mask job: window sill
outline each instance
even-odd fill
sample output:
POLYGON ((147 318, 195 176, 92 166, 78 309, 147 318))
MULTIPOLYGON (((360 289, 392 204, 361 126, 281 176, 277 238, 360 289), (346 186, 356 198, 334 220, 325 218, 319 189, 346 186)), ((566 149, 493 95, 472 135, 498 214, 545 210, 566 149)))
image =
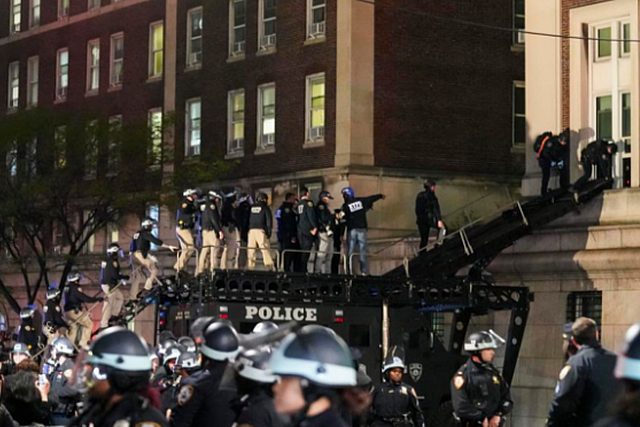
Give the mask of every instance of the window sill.
POLYGON ((66 102, 67 98, 66 97, 64 98, 57 98, 54 100, 54 104, 62 104, 66 102))
POLYGON ((303 145, 303 149, 305 149, 321 147, 325 146, 325 142, 324 137, 323 139, 311 140, 306 140, 303 145))
POLYGON ((260 155, 273 154, 276 152, 275 148, 275 144, 270 146, 264 147, 259 147, 254 151, 254 155, 260 155))
POLYGON ((161 75, 157 76, 151 76, 147 78, 146 83, 154 83, 161 82, 163 78, 163 76, 161 75))
POLYGON ((313 45, 321 43, 324 43, 326 40, 326 36, 324 35, 320 36, 317 36, 313 38, 309 37, 307 37, 307 38, 303 44, 304 46, 313 45))
POLYGON ((92 97, 99 95, 99 90, 93 90, 85 92, 85 98, 92 97))
POLYGON ((272 46, 268 47, 261 48, 256 52, 256 56, 266 56, 272 54, 277 53, 277 49, 275 46, 272 46))
POLYGON ((18 108, 16 107, 8 107, 6 111, 6 114, 14 114, 18 112, 18 108))
POLYGON ((525 152, 526 144, 524 143, 512 143, 512 145, 510 149, 510 152, 513 154, 524 154, 525 152))
POLYGON ((114 92, 122 90, 122 84, 117 84, 119 85, 112 85, 108 88, 107 92, 114 92))
POLYGON ((187 65, 184 70, 185 73, 190 72, 197 71, 202 69, 202 64, 200 63, 197 64, 187 65))
POLYGON ((245 60, 245 54, 237 54, 239 55, 229 56, 226 61, 227 63, 231 63, 245 60))
POLYGON ((239 151, 228 153, 224 156, 224 158, 225 160, 236 159, 244 157, 244 150, 240 151, 239 151))

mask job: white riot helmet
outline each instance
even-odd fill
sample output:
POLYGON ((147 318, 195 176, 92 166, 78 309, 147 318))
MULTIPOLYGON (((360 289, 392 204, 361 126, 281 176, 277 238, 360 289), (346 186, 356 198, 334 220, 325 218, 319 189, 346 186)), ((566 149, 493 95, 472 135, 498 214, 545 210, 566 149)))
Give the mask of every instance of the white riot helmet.
POLYGON ((506 341, 491 329, 489 330, 476 332, 469 335, 464 345, 464 350, 468 352, 476 352, 488 349, 497 349, 506 343, 506 341))
POLYGON ((385 373, 390 370, 395 368, 399 368, 406 372, 406 366, 402 359, 400 357, 394 356, 390 358, 389 358, 385 361, 383 365, 382 372, 385 373))

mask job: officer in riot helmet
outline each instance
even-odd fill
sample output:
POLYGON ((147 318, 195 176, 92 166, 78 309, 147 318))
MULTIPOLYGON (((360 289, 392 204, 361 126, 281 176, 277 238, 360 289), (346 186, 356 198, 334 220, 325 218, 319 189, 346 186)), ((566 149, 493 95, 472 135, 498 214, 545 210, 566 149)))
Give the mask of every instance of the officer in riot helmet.
POLYGON ((102 307, 101 328, 105 328, 109 326, 109 321, 113 318, 119 316, 124 302, 123 294, 119 288, 122 282, 129 279, 129 276, 121 273, 120 270, 119 256, 121 249, 118 243, 113 242, 108 245, 106 252, 106 258, 101 262, 100 281, 101 287, 106 297, 102 307))
POLYGON ((176 393, 176 388, 180 378, 175 368, 178 360, 183 353, 179 347, 171 347, 165 351, 163 358, 163 366, 165 371, 165 375, 157 380, 154 386, 157 386, 161 394, 161 412, 166 414, 166 411, 174 406, 174 404, 176 393))
POLYGON ((178 344, 182 346, 183 347, 185 352, 189 352, 194 353, 197 351, 197 347, 195 342, 192 337, 187 336, 183 336, 177 339, 178 344))
POLYGON ((629 328, 625 336, 625 342, 621 352, 617 356, 616 366, 614 372, 615 377, 622 383, 623 390, 616 402, 614 402, 612 416, 603 420, 596 425, 598 427, 640 427, 640 322, 629 328))
POLYGON ((155 426, 168 426, 166 420, 160 412, 151 405, 149 400, 142 396, 148 386, 151 364, 146 342, 133 332, 122 327, 115 326, 106 329, 99 334, 91 346, 85 364, 84 379, 89 401, 88 407, 77 417, 71 421, 70 426, 97 427, 154 425, 155 426))
POLYGON ((275 266, 270 251, 270 241, 272 230, 272 214, 268 204, 268 195, 262 192, 257 192, 255 202, 250 209, 247 253, 248 261, 247 265, 250 270, 254 269, 256 264, 256 253, 257 249, 261 249, 264 265, 267 270, 274 270, 275 266))
POLYGON ((181 388, 185 379, 201 369, 201 366, 199 357, 195 352, 185 351, 180 354, 173 367, 174 373, 174 380, 169 389, 162 393, 161 398, 162 399, 161 406, 162 412, 167 414, 167 419, 170 419, 172 413, 177 405, 177 400, 179 391, 181 388))
POLYGON ((318 238, 316 241, 316 249, 315 272, 327 274, 331 272, 331 260, 333 256, 333 233, 332 226, 333 216, 328 202, 334 199, 328 191, 321 191, 319 197, 316 207, 316 215, 318 226, 318 238))
POLYGON ((273 386, 274 396, 274 404, 277 412, 288 415, 301 422, 307 427, 325 426, 346 427, 346 423, 340 414, 341 408, 335 403, 341 399, 340 389, 356 386, 356 370, 353 365, 351 353, 345 342, 330 329, 317 325, 307 325, 294 334, 288 335, 272 355, 270 362, 271 371, 281 379, 273 386))
POLYGON ((30 359, 31 355, 30 351, 27 345, 21 342, 16 342, 11 351, 11 361, 14 367, 24 360, 30 359))
MULTIPOLYGON (((133 257, 133 261, 142 269, 146 270, 147 277, 143 289, 148 290, 152 289, 158 273, 158 260, 154 255, 150 254, 152 244, 171 250, 172 252, 176 250, 175 246, 167 245, 153 234, 154 220, 149 218, 144 218, 141 223, 141 227, 133 236, 130 249, 133 257)), ((138 295, 139 284, 142 278, 138 273, 131 283, 130 297, 135 299, 138 295)))
POLYGON ((47 338, 49 344, 51 344, 56 337, 63 335, 68 328, 69 327, 62 314, 62 310, 60 304, 62 292, 58 287, 50 287, 46 293, 46 303, 44 309, 44 315, 43 332, 47 338))
POLYGON ((304 187, 301 190, 301 197, 297 207, 298 211, 298 220, 297 233, 299 245, 302 252, 300 258, 299 272, 308 272, 308 263, 318 232, 318 225, 315 206, 310 197, 310 193, 308 188, 304 187))
POLYGON ((65 316, 69 324, 69 339, 81 347, 86 348, 90 340, 93 326, 89 311, 85 307, 85 303, 94 303, 103 301, 103 297, 92 297, 84 293, 80 285, 80 273, 77 271, 71 271, 67 277, 67 285, 65 289, 65 302, 64 306, 65 316))
POLYGON ((54 362, 54 369, 49 375, 50 388, 49 395, 49 399, 52 409, 52 420, 55 425, 67 425, 76 414, 77 405, 81 398, 81 394, 71 381, 73 370, 75 363, 74 359, 75 349, 68 338, 62 336, 55 339, 52 344, 51 357, 54 362))
POLYGON ((217 321, 208 325, 203 334, 203 341, 200 346, 202 361, 202 370, 196 372, 183 380, 177 396, 177 404, 171 416, 170 422, 172 426, 180 427, 193 426, 211 426, 211 420, 215 420, 215 426, 229 427, 235 422, 235 414, 231 407, 231 403, 235 396, 234 392, 223 387, 221 383, 229 361, 234 360, 239 350, 240 339, 237 333, 231 325, 225 322, 217 321))
POLYGON ((202 246, 201 252, 199 255, 198 267, 196 273, 198 275, 203 273, 208 270, 211 271, 219 267, 219 260, 222 254, 221 248, 224 237, 221 218, 221 212, 223 196, 218 192, 211 190, 203 202, 200 206, 200 227, 202 246))
POLYGON ((254 326, 251 333, 254 334, 264 333, 267 331, 273 331, 279 328, 278 327, 278 326, 275 322, 271 321, 261 321, 254 326))
POLYGON ((182 378, 188 377, 188 376, 201 369, 201 364, 200 359, 197 353, 191 351, 187 351, 180 354, 174 366, 174 369, 178 375, 182 378))
POLYGON ((35 319, 34 319, 36 312, 34 305, 30 305, 20 310, 20 318, 21 322, 17 340, 22 343, 26 344, 28 349, 33 353, 36 352, 39 345, 40 337, 38 332, 35 327, 35 319))
POLYGON ((510 396, 509 386, 493 363, 497 349, 506 342, 493 331, 489 330, 472 333, 468 337, 464 345, 464 350, 470 353, 470 358, 454 375, 451 384, 451 391, 454 414, 460 426, 483 426, 498 427, 503 425, 505 416, 512 410, 513 403, 510 396))
POLYGON ((195 227, 197 221, 198 207, 196 203, 200 194, 198 189, 188 189, 183 192, 183 197, 178 208, 176 216, 176 235, 180 245, 181 252, 173 268, 179 273, 184 269, 189 259, 195 251, 195 245, 192 231, 195 227))
POLYGON ((413 387, 402 382, 403 377, 406 370, 406 365, 400 357, 396 356, 391 356, 385 360, 382 371, 385 381, 374 389, 371 409, 374 420, 371 427, 425 427, 424 417, 419 405, 417 395, 413 387))
POLYGON ((202 316, 194 320, 190 327, 190 335, 198 346, 201 345, 204 339, 204 332, 209 325, 217 320, 215 317, 209 316, 202 316))

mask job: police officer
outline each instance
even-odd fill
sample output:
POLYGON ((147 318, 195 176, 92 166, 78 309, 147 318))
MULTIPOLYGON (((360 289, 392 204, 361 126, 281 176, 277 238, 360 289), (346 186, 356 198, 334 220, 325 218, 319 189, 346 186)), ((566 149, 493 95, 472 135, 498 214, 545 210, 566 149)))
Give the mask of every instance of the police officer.
POLYGON ((331 272, 331 261, 333 254, 333 236, 332 223, 333 217, 329 205, 329 201, 334 199, 328 191, 322 191, 319 196, 318 204, 316 206, 316 215, 318 226, 318 238, 316 242, 317 246, 315 265, 315 272, 327 274, 331 272))
POLYGON ((437 230, 443 229, 444 225, 441 214, 439 202, 435 192, 436 190, 436 183, 432 180, 426 180, 424 183, 424 190, 417 195, 415 203, 416 222, 420 236, 420 243, 419 250, 427 247, 430 229, 434 228, 437 230))
POLYGON ((130 279, 128 275, 121 274, 120 269, 119 256, 121 248, 117 243, 110 243, 106 252, 106 258, 102 261, 101 266, 100 279, 101 287, 106 297, 102 307, 101 328, 105 328, 109 326, 109 320, 113 317, 119 316, 121 310, 124 302, 123 294, 119 288, 121 281, 130 279))
POLYGON ((206 329, 203 336, 204 340, 200 347, 203 369, 190 376, 183 381, 177 397, 177 405, 171 416, 170 422, 172 426, 180 427, 193 426, 210 426, 214 419, 216 426, 229 427, 234 423, 235 415, 231 407, 231 402, 235 396, 234 392, 221 387, 222 378, 229 361, 234 359, 239 350, 239 338, 237 333, 230 324, 222 322, 212 322, 206 329))
POLYGON ((115 326, 106 329, 99 334, 90 349, 85 372, 85 380, 88 390, 89 406, 77 417, 71 421, 70 426, 96 427, 127 426, 158 426, 163 427, 168 425, 161 413, 150 404, 149 400, 139 394, 147 388, 151 369, 151 363, 146 342, 133 332, 121 327, 115 326))
POLYGON ((276 377, 270 373, 268 363, 271 356, 271 349, 267 348, 246 350, 239 354, 234 364, 240 405, 239 414, 236 420, 236 425, 241 426, 266 427, 275 427, 283 425, 274 408, 272 386, 276 381, 276 377))
POLYGON ((598 423, 596 427, 640 427, 640 323, 632 326, 627 332, 625 336, 625 343, 622 351, 618 354, 614 373, 616 378, 621 382, 624 389, 614 407, 615 408, 611 417, 605 419, 598 423))
POLYGON ((10 354, 11 356, 12 371, 21 361, 27 360, 31 358, 31 354, 27 345, 21 342, 16 342, 13 347, 10 354))
POLYGON ((189 352, 194 353, 197 351, 197 347, 195 342, 194 339, 188 336, 182 336, 177 339, 178 344, 184 349, 184 352, 189 352))
POLYGON ((284 253, 284 251, 291 250, 295 250, 299 249, 297 237, 297 223, 296 202, 295 194, 289 192, 285 194, 285 199, 279 208, 275 211, 275 216, 277 223, 277 235, 280 253, 283 257, 284 267, 284 271, 292 272, 297 270, 297 261, 300 255, 294 252, 284 253))
POLYGON ((274 270, 275 266, 270 251, 270 239, 272 231, 272 213, 268 205, 268 195, 259 191, 256 195, 256 202, 251 206, 249 220, 248 245, 248 268, 251 270, 255 269, 256 257, 256 249, 261 249, 264 265, 267 270, 274 270))
POLYGON ((244 248, 239 251, 238 257, 237 268, 243 268, 246 266, 247 258, 248 235, 249 229, 249 222, 251 207, 253 205, 253 201, 250 195, 246 193, 241 193, 235 206, 234 211, 234 216, 237 224, 241 247, 244 248))
POLYGON ((509 386, 502 377, 500 373, 492 364, 498 347, 504 344, 504 340, 491 330, 471 333, 464 345, 464 350, 471 354, 469 360, 457 371, 452 380, 451 391, 454 414, 460 426, 481 426, 498 427, 504 424, 504 416, 511 411, 513 404, 510 395, 509 386))
POLYGON ((572 339, 578 349, 577 353, 569 359, 560 372, 554 395, 547 420, 547 426, 552 427, 570 425, 591 426, 605 415, 610 402, 616 397, 619 387, 613 375, 616 359, 615 354, 603 348, 599 343, 596 322, 592 319, 580 316, 572 325, 572 339))
POLYGON ((221 218, 221 211, 222 195, 217 192, 212 190, 208 194, 206 201, 200 206, 201 216, 202 249, 199 258, 198 267, 196 273, 198 275, 204 273, 209 267, 212 272, 212 270, 218 268, 218 264, 221 253, 221 243, 224 237, 221 218))
POLYGON ((177 399, 179 391, 182 386, 185 379, 201 369, 199 357, 195 352, 187 351, 180 354, 173 368, 175 373, 175 380, 169 389, 162 393, 162 401, 161 406, 162 412, 166 414, 168 419, 170 419, 172 413, 177 405, 177 399))
MULTIPOLYGON (((130 249, 133 255, 133 260, 142 268, 147 270, 147 277, 144 286, 144 290, 151 290, 158 273, 158 259, 153 255, 149 253, 151 248, 152 243, 158 246, 169 249, 173 252, 176 248, 172 246, 164 244, 163 241, 154 236, 152 232, 155 221, 149 218, 145 218, 141 223, 141 228, 134 234, 130 249)), ((138 296, 138 292, 140 280, 140 275, 136 275, 131 284, 130 297, 134 298, 138 296)))
POLYGON ((90 314, 84 306, 85 303, 94 303, 103 301, 103 297, 92 297, 84 293, 80 286, 80 273, 76 271, 71 271, 67 277, 67 285, 64 290, 65 296, 65 301, 64 306, 65 316, 69 324, 69 339, 77 345, 83 348, 87 347, 91 336, 93 325, 90 314))
POLYGON ((597 166, 597 176, 606 180, 612 180, 612 157, 617 151, 617 146, 613 143, 609 143, 607 140, 599 139, 590 143, 582 150, 580 159, 583 170, 583 176, 578 179, 574 184, 574 189, 578 191, 582 190, 586 184, 591 178, 593 166, 597 166))
POLYGON ((36 329, 34 320, 35 314, 35 305, 30 305, 20 310, 20 315, 21 323, 17 339, 18 342, 25 343, 30 352, 36 352, 38 348, 40 339, 39 333, 36 329))
POLYGON ((176 235, 180 244, 181 252, 174 267, 178 273, 182 271, 195 250, 195 245, 192 231, 196 224, 196 217, 198 210, 196 203, 198 199, 198 189, 188 189, 183 192, 183 198, 178 208, 176 216, 176 235))
POLYGON ((220 269, 237 268, 237 261, 238 251, 240 244, 240 237, 238 227, 238 222, 235 216, 235 208, 237 205, 237 198, 235 193, 225 195, 221 212, 221 217, 223 233, 223 240, 221 243, 224 247, 221 257, 220 264, 220 269))
POLYGON ((414 388, 409 385, 402 382, 403 377, 406 367, 402 359, 396 356, 392 356, 386 360, 382 370, 385 381, 374 389, 371 409, 373 414, 374 420, 371 427, 407 427, 411 426, 420 427, 425 427, 424 418, 418 402, 417 395, 414 388))
POLYGON ((335 404, 340 398, 338 389, 356 386, 356 370, 353 364, 351 353, 345 342, 330 329, 317 325, 306 325, 296 333, 288 335, 274 352, 270 361, 271 371, 281 379, 273 388, 274 396, 274 404, 277 412, 291 416, 302 421, 300 425, 307 427, 322 427, 327 426, 344 427, 348 425, 340 415, 340 408, 335 404))
POLYGON ((570 136, 568 127, 559 135, 555 136, 550 132, 546 132, 538 136, 534 144, 534 150, 540 167, 542 171, 541 191, 541 195, 546 195, 552 167, 558 170, 560 177, 560 189, 567 189, 569 186, 569 138, 570 136))
POLYGON ((62 311, 60 306, 60 302, 62 293, 58 287, 50 287, 46 293, 46 303, 44 309, 44 316, 43 331, 50 345, 56 337, 63 335, 68 328, 68 325, 62 315, 62 311))
POLYGON ((298 206, 298 223, 297 232, 300 249, 303 251, 300 256, 299 272, 308 272, 308 263, 318 231, 318 226, 314 204, 310 197, 309 189, 304 186, 301 190, 301 197, 298 206))
POLYGON ((340 272, 341 256, 343 240, 346 227, 346 221, 341 209, 335 209, 334 211, 332 224, 333 238, 333 253, 331 265, 331 274, 337 274, 340 272))
POLYGON ((154 385, 159 389, 161 396, 161 405, 160 409, 163 414, 169 409, 173 407, 176 394, 176 388, 178 383, 179 377, 175 368, 176 364, 183 352, 179 347, 171 347, 165 351, 163 358, 163 365, 165 373, 163 376, 157 379, 154 385))
POLYGON ((359 253, 360 267, 360 273, 364 275, 368 274, 367 253, 368 249, 367 244, 367 231, 368 227, 366 214, 368 210, 372 209, 374 203, 379 200, 386 197, 382 194, 378 194, 365 197, 356 197, 353 188, 346 187, 341 190, 344 201, 342 208, 346 222, 348 237, 348 257, 350 262, 357 244, 359 253))
POLYGON ((70 340, 65 337, 57 337, 52 344, 51 357, 54 362, 54 370, 48 377, 50 384, 49 399, 52 409, 52 420, 55 425, 67 425, 76 414, 76 408, 81 396, 78 390, 71 381, 75 362, 73 358, 75 350, 70 340))

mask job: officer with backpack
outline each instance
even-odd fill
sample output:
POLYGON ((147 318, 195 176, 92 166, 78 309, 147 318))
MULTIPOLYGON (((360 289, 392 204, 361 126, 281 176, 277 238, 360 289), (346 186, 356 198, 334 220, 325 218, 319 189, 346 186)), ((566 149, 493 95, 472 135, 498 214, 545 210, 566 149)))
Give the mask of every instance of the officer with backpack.
POLYGON ((569 129, 567 128, 560 134, 555 136, 550 132, 545 132, 537 137, 534 143, 534 151, 542 172, 541 191, 541 195, 545 195, 548 190, 548 185, 552 169, 558 170, 560 181, 560 189, 568 189, 570 184, 569 155, 569 129))

